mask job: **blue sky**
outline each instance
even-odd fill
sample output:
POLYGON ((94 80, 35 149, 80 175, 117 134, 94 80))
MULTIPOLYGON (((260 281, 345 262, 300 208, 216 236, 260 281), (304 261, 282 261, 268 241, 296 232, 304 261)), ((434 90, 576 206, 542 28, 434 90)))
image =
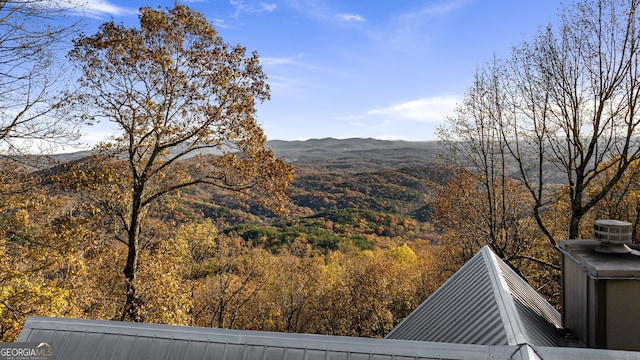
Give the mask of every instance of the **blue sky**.
MULTIPOLYGON (((181 2, 204 14, 227 43, 244 45, 248 50, 258 52, 271 86, 272 99, 258 107, 257 118, 269 139, 294 140, 329 137, 342 138, 355 137, 420 141, 436 139, 435 129, 444 122, 471 83, 476 69, 495 55, 508 57, 512 45, 531 38, 540 27, 556 21, 560 2, 550 0, 232 0, 193 0, 181 2)), ((137 21, 137 9, 144 6, 172 8, 174 1, 106 0, 89 0, 85 12, 91 19, 85 32, 91 34, 100 22, 112 19, 134 27, 137 21)), ((90 129, 94 140, 101 130, 90 129)))

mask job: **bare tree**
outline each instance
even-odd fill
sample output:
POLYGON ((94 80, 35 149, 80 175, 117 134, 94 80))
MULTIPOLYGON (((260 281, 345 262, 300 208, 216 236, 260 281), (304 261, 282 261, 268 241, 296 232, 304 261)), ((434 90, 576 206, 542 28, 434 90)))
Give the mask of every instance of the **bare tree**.
POLYGON ((62 85, 65 72, 57 52, 65 47, 65 41, 77 24, 65 20, 66 9, 56 2, 40 0, 0 0, 0 144, 4 152, 13 152, 32 145, 32 141, 54 144, 67 142, 76 138, 79 133, 62 120, 69 120, 58 113, 62 100, 61 95, 65 89, 62 85))
MULTIPOLYGON (((557 236, 578 238, 581 220, 610 190, 620 179, 627 169, 640 156, 640 141, 637 130, 640 120, 638 102, 640 94, 640 55, 637 11, 640 0, 582 0, 561 10, 558 31, 551 26, 542 29, 530 42, 523 42, 514 47, 511 58, 490 63, 483 72, 494 75, 499 79, 498 96, 494 96, 492 108, 499 108, 501 113, 492 113, 486 126, 494 131, 491 136, 516 167, 517 174, 533 199, 533 216, 551 244, 555 245, 557 236), (567 185, 569 202, 569 219, 563 234, 553 231, 545 219, 545 213, 560 197, 550 180, 551 174, 560 176, 567 185), (608 181, 596 191, 586 192, 591 183, 602 176, 604 171, 608 172, 608 181)), ((479 116, 486 116, 488 110, 483 109, 480 113, 467 112, 457 122, 477 123, 479 116)), ((476 98, 477 89, 472 89, 461 106, 468 110, 478 106, 476 98)), ((481 134, 467 133, 476 140, 481 134)))
POLYGON ((453 115, 448 118, 447 126, 440 128, 438 134, 448 151, 444 155, 447 164, 454 164, 454 174, 447 184, 441 188, 434 215, 441 226, 462 242, 463 260, 467 260, 477 252, 481 246, 487 245, 506 262, 521 258, 531 247, 532 237, 537 235, 529 226, 530 212, 526 210, 531 201, 525 189, 518 180, 517 172, 506 140, 502 135, 500 125, 501 121, 512 116, 511 109, 507 104, 503 63, 495 57, 492 63, 476 72, 473 83, 453 115))

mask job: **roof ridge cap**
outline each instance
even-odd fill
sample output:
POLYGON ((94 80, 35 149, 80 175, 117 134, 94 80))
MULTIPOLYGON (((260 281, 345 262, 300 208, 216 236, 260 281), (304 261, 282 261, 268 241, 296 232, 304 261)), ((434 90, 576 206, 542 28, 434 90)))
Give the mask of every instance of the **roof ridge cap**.
POLYGON ((482 254, 491 282, 494 291, 493 292, 507 337, 508 345, 515 345, 528 343, 528 341, 522 321, 516 309, 515 303, 503 273, 497 261, 503 261, 486 245, 479 250, 482 254))

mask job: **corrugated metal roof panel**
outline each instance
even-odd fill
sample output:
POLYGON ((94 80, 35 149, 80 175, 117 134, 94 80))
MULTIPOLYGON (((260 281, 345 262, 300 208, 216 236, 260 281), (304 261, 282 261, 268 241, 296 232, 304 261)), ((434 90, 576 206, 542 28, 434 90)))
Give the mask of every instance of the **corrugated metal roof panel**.
POLYGON ((439 343, 435 342, 361 338, 216 329, 105 321, 32 317, 27 320, 18 342, 48 342, 53 345, 55 359, 132 360, 136 359, 195 360, 215 359, 220 360, 418 360, 441 359, 492 359, 549 360, 553 359, 574 360, 618 359, 640 360, 640 352, 619 351, 562 347, 543 347, 526 344, 499 346, 439 343))
POLYGON ((248 331, 187 327, 107 321, 31 317, 27 320, 18 341, 23 342, 48 342, 52 345, 56 359, 92 359, 96 360, 129 359, 162 359, 173 360, 186 359, 251 360, 414 360, 441 359, 507 359, 519 349, 514 346, 488 346, 451 344, 394 340, 248 331))
POLYGON ((492 254, 498 267, 501 271, 515 306, 516 315, 520 320, 522 327, 520 330, 525 334, 526 341, 531 344, 539 345, 552 346, 558 345, 559 341, 557 329, 561 327, 561 315, 538 293, 506 264, 502 261, 494 254, 492 254))
POLYGON ((526 343, 534 345, 556 346, 560 341, 555 328, 560 325, 560 314, 489 249, 485 246, 457 272, 391 332, 386 338, 394 339, 432 341, 494 345, 514 345, 526 343))
POLYGON ((540 347, 527 344, 499 346, 459 344, 449 344, 433 342, 359 338, 331 336, 278 333, 200 328, 105 321, 31 317, 27 320, 18 342, 48 342, 53 345, 55 358, 68 360, 85 359, 103 360, 154 359, 177 360, 203 360, 207 359, 226 360, 418 360, 441 359, 492 359, 549 360, 553 359, 574 360, 617 359, 640 360, 640 352, 590 349, 540 347))
POLYGON ((449 342, 454 343, 467 343, 491 345, 508 345, 507 333, 502 323, 502 318, 495 297, 490 273, 487 269, 487 261, 481 252, 473 257, 402 322, 388 334, 387 338, 394 339, 449 342))

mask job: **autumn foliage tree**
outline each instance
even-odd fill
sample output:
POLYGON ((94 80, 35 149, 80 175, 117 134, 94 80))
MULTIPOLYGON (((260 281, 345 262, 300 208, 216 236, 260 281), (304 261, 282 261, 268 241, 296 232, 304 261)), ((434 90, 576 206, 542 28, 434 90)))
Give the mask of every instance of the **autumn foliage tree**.
POLYGON ((519 182, 513 179, 506 179, 500 184, 492 183, 491 188, 499 198, 493 200, 492 196, 487 196, 484 179, 475 176, 469 171, 461 170, 454 174, 442 189, 434 204, 434 217, 443 231, 444 238, 448 244, 459 249, 462 259, 455 265, 459 266, 473 257, 482 246, 487 245, 503 260, 510 262, 523 256, 534 244, 535 239, 540 235, 529 213, 530 201, 528 195, 519 182))
POLYGON ((18 335, 22 324, 28 316, 39 315, 63 316, 73 312, 72 298, 83 295, 74 293, 76 284, 81 282, 86 272, 85 263, 83 254, 93 234, 83 220, 68 216, 68 207, 71 202, 63 197, 51 196, 41 182, 21 169, 1 166, 3 177, 0 188, 0 199, 2 206, 0 213, 0 341, 14 341, 18 335))
POLYGON ((121 318, 142 322, 140 287, 138 281, 142 227, 150 206, 181 189, 197 184, 204 183, 246 194, 255 194, 278 212, 286 200, 285 190, 293 175, 292 167, 274 156, 264 145, 266 139, 255 119, 255 103, 269 99, 269 89, 256 52, 248 56, 244 47, 226 45, 203 15, 177 3, 174 8, 165 10, 146 8, 140 9, 139 28, 129 28, 113 22, 104 23, 96 34, 90 36, 82 35, 74 41, 74 48, 68 57, 80 67, 82 92, 75 103, 85 110, 84 116, 95 121, 110 121, 118 127, 120 134, 99 146, 101 153, 124 162, 123 172, 113 178, 121 185, 112 194, 120 205, 108 208, 117 220, 117 239, 126 245, 128 254, 125 269, 126 299, 121 318))

